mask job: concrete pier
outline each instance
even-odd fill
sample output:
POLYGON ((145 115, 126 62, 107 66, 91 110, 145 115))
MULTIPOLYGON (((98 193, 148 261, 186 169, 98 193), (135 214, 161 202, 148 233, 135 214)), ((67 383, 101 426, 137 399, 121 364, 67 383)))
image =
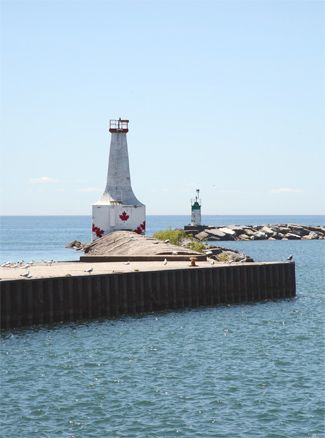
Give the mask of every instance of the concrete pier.
POLYGON ((167 310, 252 302, 281 299, 294 297, 296 293, 294 262, 270 262, 266 263, 248 263, 196 268, 175 268, 150 270, 146 271, 85 275, 24 279, 1 280, 0 285, 1 313, 1 329, 7 329, 24 326, 101 318, 105 318, 167 310))

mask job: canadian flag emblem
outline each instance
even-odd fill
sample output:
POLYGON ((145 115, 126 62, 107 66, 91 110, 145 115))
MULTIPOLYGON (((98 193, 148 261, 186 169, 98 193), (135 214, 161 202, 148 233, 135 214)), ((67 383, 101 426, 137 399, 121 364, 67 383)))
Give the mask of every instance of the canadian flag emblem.
POLYGON ((123 211, 123 213, 119 215, 120 219, 123 221, 127 221, 129 218, 129 216, 126 211, 123 211))

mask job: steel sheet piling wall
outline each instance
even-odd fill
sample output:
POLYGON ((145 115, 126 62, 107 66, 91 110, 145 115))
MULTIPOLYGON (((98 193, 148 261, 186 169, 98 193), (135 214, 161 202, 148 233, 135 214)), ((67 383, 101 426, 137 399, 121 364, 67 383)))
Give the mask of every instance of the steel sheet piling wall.
POLYGON ((0 281, 1 317, 1 328, 5 329, 9 328, 56 322, 64 322, 106 317, 115 317, 119 315, 142 313, 171 309, 239 303, 254 301, 269 300, 294 297, 296 293, 295 276, 295 265, 292 261, 282 263, 257 263, 206 268, 168 269, 153 271, 110 274, 25 280, 0 281))

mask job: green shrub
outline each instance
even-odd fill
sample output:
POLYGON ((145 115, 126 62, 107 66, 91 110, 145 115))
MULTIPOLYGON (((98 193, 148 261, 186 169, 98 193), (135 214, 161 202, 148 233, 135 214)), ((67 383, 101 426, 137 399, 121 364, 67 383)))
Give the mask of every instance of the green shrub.
POLYGON ((203 250, 207 247, 201 242, 193 241, 186 244, 186 247, 194 251, 199 252, 203 252, 203 250))
POLYGON ((229 254, 225 253, 221 253, 221 254, 217 256, 218 260, 218 261, 223 262, 227 262, 231 260, 231 256, 230 258, 229 254))
POLYGON ((174 245, 183 246, 197 252, 202 252, 207 247, 204 243, 196 241, 195 239, 187 234, 182 230, 176 229, 174 230, 170 229, 168 230, 162 230, 154 233, 153 236, 155 238, 163 241, 167 240, 174 245))
POLYGON ((168 230, 162 230, 154 233, 153 236, 154 238, 165 241, 165 240, 169 240, 170 242, 171 243, 177 245, 181 245, 183 240, 187 237, 186 233, 182 230, 174 230, 170 229, 168 230))

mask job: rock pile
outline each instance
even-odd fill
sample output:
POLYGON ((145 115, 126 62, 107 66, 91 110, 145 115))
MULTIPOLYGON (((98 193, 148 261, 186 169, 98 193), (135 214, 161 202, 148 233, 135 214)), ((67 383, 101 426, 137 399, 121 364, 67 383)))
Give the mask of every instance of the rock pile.
POLYGON ((325 239, 325 227, 321 226, 307 226, 295 224, 279 224, 277 225, 250 225, 240 226, 236 225, 216 227, 210 227, 212 226, 195 228, 186 227, 185 231, 200 241, 208 240, 211 241, 229 241, 240 240, 244 241, 253 240, 306 240, 325 239))
POLYGON ((216 260, 218 262, 225 262, 229 263, 238 262, 254 262, 253 258, 237 250, 216 246, 209 246, 209 248, 208 249, 204 251, 210 259, 216 260))
POLYGON ((75 240, 65 245, 68 248, 70 248, 83 251, 86 255, 119 256, 132 256, 181 255, 185 256, 198 255, 202 254, 198 252, 186 247, 174 245, 166 241, 162 241, 151 237, 140 235, 132 231, 114 231, 88 244, 85 244, 75 240))
POLYGON ((243 262, 253 262, 252 258, 239 251, 206 244, 203 252, 197 252, 185 246, 189 240, 185 240, 182 245, 178 246, 172 244, 167 241, 163 241, 150 237, 143 236, 133 232, 127 231, 115 231, 96 240, 89 244, 85 244, 75 240, 67 244, 66 247, 81 251, 88 255, 117 256, 123 256, 128 257, 133 256, 157 256, 161 255, 168 258, 171 256, 175 259, 179 256, 205 256, 212 261, 224 263, 243 262))

